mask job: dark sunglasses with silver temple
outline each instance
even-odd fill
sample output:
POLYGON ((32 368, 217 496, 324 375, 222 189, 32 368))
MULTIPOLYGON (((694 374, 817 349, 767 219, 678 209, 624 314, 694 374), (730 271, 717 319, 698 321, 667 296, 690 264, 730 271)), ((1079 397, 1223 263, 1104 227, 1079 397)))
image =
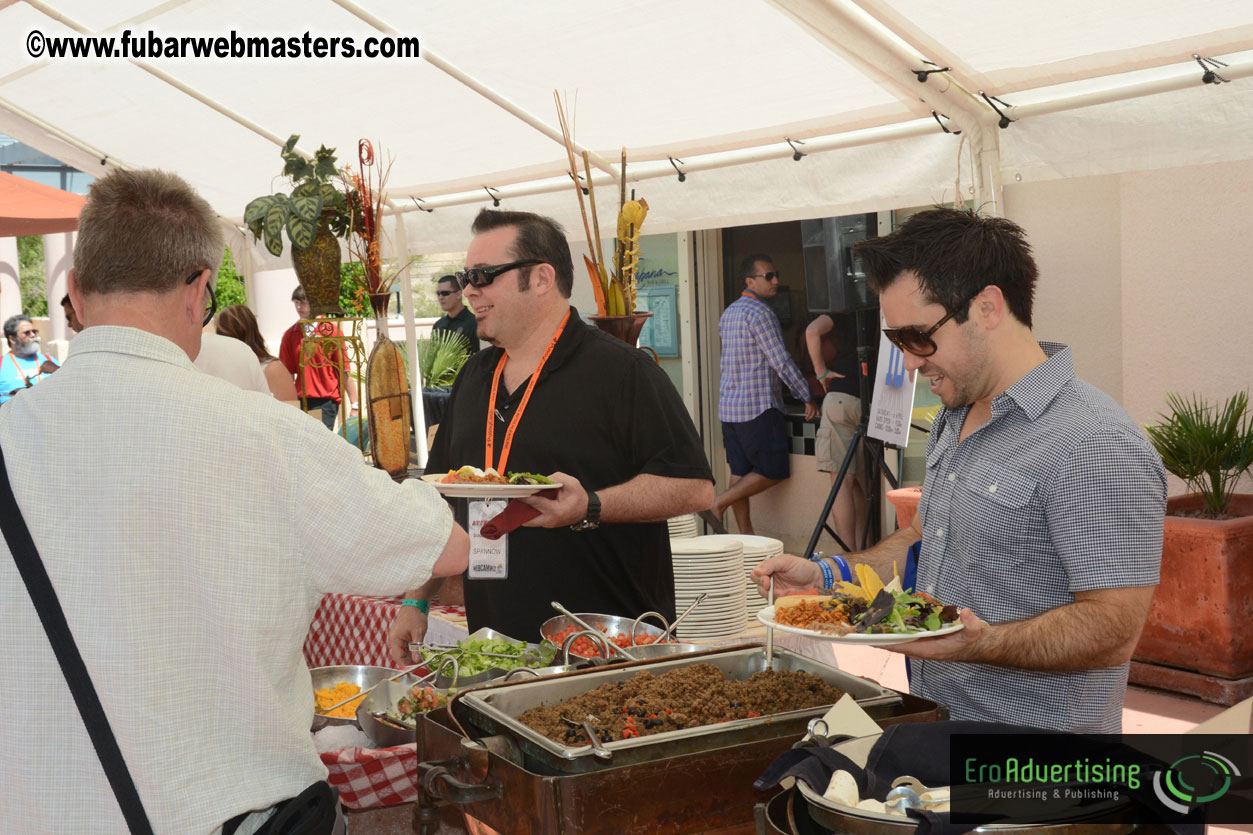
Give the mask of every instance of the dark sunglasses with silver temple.
POLYGON ((523 267, 538 265, 545 262, 537 259, 526 259, 495 266, 471 268, 463 271, 456 272, 455 276, 462 289, 471 286, 478 288, 488 286, 499 276, 513 269, 523 267))

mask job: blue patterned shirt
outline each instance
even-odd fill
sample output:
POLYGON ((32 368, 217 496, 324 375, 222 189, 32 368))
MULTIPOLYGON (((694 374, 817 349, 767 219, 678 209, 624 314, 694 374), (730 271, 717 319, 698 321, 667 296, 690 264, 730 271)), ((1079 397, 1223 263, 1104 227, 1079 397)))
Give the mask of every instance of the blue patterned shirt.
POLYGON ((765 303, 752 296, 742 296, 726 308, 720 319, 719 330, 721 342, 721 375, 719 391, 719 418, 721 422, 740 423, 749 421, 771 408, 782 410, 781 381, 786 382, 793 394, 804 403, 812 399, 808 385, 799 369, 783 345, 781 329, 777 317, 765 303))
MULTIPOLYGON (((1110 396, 1075 377, 1070 349, 1058 343, 1039 343, 1049 358, 992 401, 990 421, 957 443, 968 408, 939 411, 927 444, 927 472, 919 510, 923 541, 916 586, 946 602, 968 607, 989 623, 1024 620, 1072 602, 1076 591, 1158 584, 1167 486, 1162 461, 1137 425, 1110 396)), ((953 720, 977 719, 1088 733, 1119 733, 1129 665, 1067 672, 1038 671, 981 664, 912 660, 911 691, 950 706, 953 720)))

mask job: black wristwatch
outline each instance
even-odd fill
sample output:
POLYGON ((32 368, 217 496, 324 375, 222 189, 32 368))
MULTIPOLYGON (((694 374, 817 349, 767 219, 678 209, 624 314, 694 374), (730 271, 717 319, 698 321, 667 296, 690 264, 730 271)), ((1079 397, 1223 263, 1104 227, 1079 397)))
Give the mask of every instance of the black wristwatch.
POLYGON ((601 503, 599 498, 594 491, 587 491, 588 504, 586 514, 583 520, 570 526, 573 531, 586 531, 598 529, 601 510, 601 503))

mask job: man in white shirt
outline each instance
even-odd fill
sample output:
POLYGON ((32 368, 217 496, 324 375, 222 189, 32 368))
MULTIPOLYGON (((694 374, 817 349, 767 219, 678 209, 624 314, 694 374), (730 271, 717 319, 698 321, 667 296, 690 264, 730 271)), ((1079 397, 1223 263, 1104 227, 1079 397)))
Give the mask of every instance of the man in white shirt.
POLYGON ((267 395, 271 394, 261 366, 252 350, 239 340, 206 332, 201 335, 201 348, 194 365, 203 372, 223 379, 246 391, 255 391, 267 395))
MULTIPOLYGON (((254 834, 280 803, 327 776, 309 732, 313 709, 312 683, 301 652, 310 620, 326 591, 388 595, 465 569, 469 542, 434 489, 417 481, 397 484, 316 422, 270 397, 238 389, 195 370, 212 278, 224 251, 222 227, 210 206, 175 175, 155 171, 117 171, 94 183, 82 212, 68 289, 75 306, 92 325, 74 339, 62 370, 0 409, 0 441, 10 482, 154 832, 214 833, 242 814, 238 835, 254 834), (71 513, 39 512, 59 504, 71 513)), ((0 546, 0 689, 21 695, 20 719, 0 723, 0 831, 30 833, 123 832, 127 825, 6 543, 0 546)))

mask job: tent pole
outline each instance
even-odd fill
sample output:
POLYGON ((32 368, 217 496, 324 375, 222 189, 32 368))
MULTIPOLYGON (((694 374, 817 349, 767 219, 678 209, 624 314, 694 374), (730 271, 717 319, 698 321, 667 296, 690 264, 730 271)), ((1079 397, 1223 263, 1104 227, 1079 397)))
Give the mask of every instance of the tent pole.
POLYGON ((948 72, 932 71, 924 83, 919 83, 914 73, 931 68, 918 50, 855 4, 852 0, 771 0, 771 4, 796 21, 828 49, 855 62, 862 71, 886 85, 907 102, 922 101, 926 106, 950 117, 960 130, 972 130, 981 121, 995 115, 988 105, 961 85, 948 72))
POLYGON ((410 373, 410 394, 415 436, 416 458, 419 467, 425 468, 427 458, 426 429, 421 376, 417 353, 417 340, 410 260, 404 214, 394 214, 396 250, 405 261, 399 275, 401 282, 401 300, 405 331, 406 351, 410 373))
MULTIPOLYGON (((421 57, 429 64, 490 101, 564 147, 565 143, 561 132, 477 79, 461 70, 428 48, 422 47, 421 57)), ((340 7, 382 32, 395 36, 404 36, 391 25, 349 0, 332 0, 340 7)), ((579 155, 586 150, 595 167, 616 177, 617 167, 577 143, 574 148, 579 155)))
MULTIPOLYGON (((808 154, 933 134, 940 130, 932 118, 805 140, 805 150, 808 154)), ((778 142, 770 145, 684 158, 682 168, 686 172, 711 170, 772 159, 790 158, 794 152, 785 142, 778 142)), ((564 173, 546 179, 493 187, 500 199, 558 192, 571 188, 569 178, 564 173)), ((411 203, 401 205, 394 211, 402 213, 483 202, 485 195, 481 189, 424 197, 421 206, 411 203)), ((675 170, 667 160, 632 163, 630 177, 631 182, 675 176, 675 170)), ((593 183, 612 186, 617 183, 609 174, 594 172, 593 183)))
MULTIPOLYGON (((1200 85, 1199 68, 1192 63, 1182 67, 1178 75, 1134 83, 1031 103, 1009 106, 1005 111, 1007 116, 1016 120, 1103 104, 1118 102, 1166 92, 1176 91, 1200 85)), ((1224 78, 1230 81, 1253 76, 1253 62, 1245 62, 1222 68, 1217 72, 1224 78)))

